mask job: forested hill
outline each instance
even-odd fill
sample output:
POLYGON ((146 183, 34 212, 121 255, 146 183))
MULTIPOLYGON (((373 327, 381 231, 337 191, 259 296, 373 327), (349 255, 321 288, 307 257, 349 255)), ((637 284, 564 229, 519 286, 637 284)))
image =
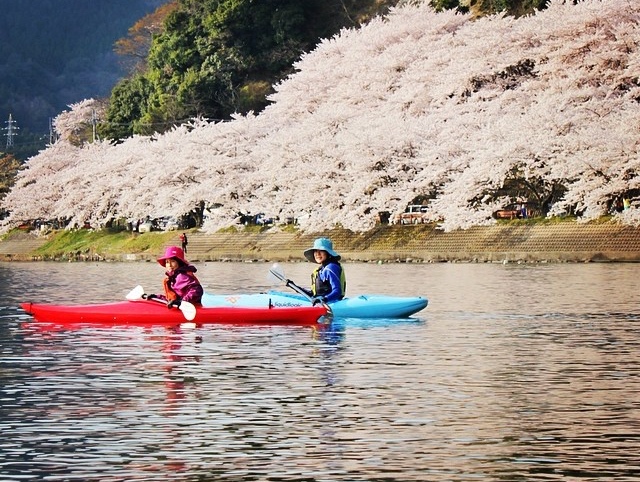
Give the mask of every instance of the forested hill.
MULTIPOLYGON (((114 52, 114 42, 126 36, 129 29, 139 20, 170 0, 0 0, 0 128, 5 128, 10 113, 20 130, 14 142, 19 152, 21 144, 34 142, 34 133, 42 137, 29 155, 35 154, 44 144, 50 120, 71 105, 84 99, 110 97, 114 87, 125 75, 121 62, 114 52)), ((310 5, 315 4, 315 14, 301 21, 308 37, 329 37, 345 26, 354 26, 397 4, 400 0, 342 0, 304 1, 304 8, 313 10, 310 5)), ((248 57, 262 56, 285 64, 281 71, 272 72, 259 65, 257 71, 247 73, 228 62, 224 52, 216 51, 214 55, 224 60, 221 72, 235 71, 237 77, 247 76, 240 83, 242 95, 244 84, 255 88, 256 80, 268 83, 281 79, 292 67, 286 63, 295 60, 300 53, 298 49, 269 50, 260 45, 248 57)), ((277 10, 298 3, 282 0, 265 0, 251 4, 247 14, 236 19, 236 24, 228 23, 218 29, 225 37, 229 34, 237 36, 243 25, 246 37, 254 43, 258 34, 249 20, 265 9, 277 10)), ((493 0, 478 0, 471 3, 476 15, 503 8, 510 14, 518 15, 544 5, 546 0, 502 0, 496 4, 493 0)), ((467 0, 425 0, 440 8, 462 8, 471 2, 467 0)), ((180 2, 189 8, 189 18, 207 5, 225 2, 188 2, 180 2)), ((190 49, 184 49, 185 34, 179 25, 176 35, 181 53, 169 52, 177 58, 190 49)), ((279 22, 290 27, 301 19, 282 14, 279 22)), ((115 122, 125 125, 139 119, 129 115, 122 119, 116 116, 115 122)), ((307 38, 304 50, 312 49, 317 39, 307 38)), ((211 84, 214 76, 205 68, 205 84, 211 84)), ((197 88, 186 86, 187 97, 197 95, 197 88)), ((240 11, 241 2, 235 2, 233 8, 223 8, 224 11, 240 11)), ((183 66, 186 71, 194 71, 194 66, 188 62, 183 66)), ((19 158, 26 158, 27 145, 21 154, 15 151, 19 158)), ((248 96, 265 94, 249 89, 248 96)), ((204 113, 187 111, 187 117, 204 113)), ((1 135, 0 149, 4 145, 5 135, 1 135)), ((235 50, 227 55, 234 60, 235 50)), ((125 97, 125 104, 130 105, 131 99, 125 97)), ((258 99, 255 103, 259 106, 265 104, 258 99)), ((235 105, 228 109, 230 113, 236 109, 235 105)), ((256 107, 250 103, 246 110, 256 107)), ((211 89, 205 89, 210 98, 211 89)), ((144 101, 150 101, 145 92, 144 101)), ((182 75, 179 68, 175 75, 182 75)))
POLYGON ((113 88, 108 108, 98 127, 99 137, 120 140, 136 135, 148 135, 169 130, 195 117, 211 120, 228 120, 238 113, 260 112, 267 106, 274 87, 294 71, 294 65, 301 55, 314 49, 320 40, 332 37, 343 29, 364 25, 377 16, 387 16, 391 7, 416 2, 434 7, 437 11, 451 9, 468 12, 477 17, 498 10, 514 16, 529 13, 545 5, 545 0, 490 0, 321 0, 180 0, 174 9, 164 17, 163 30, 154 36, 144 66, 113 88))
POLYGON ((86 98, 107 97, 111 89, 123 74, 119 61, 113 50, 115 41, 126 35, 129 28, 140 18, 153 11, 167 0, 0 0, 0 126, 4 127, 10 113, 23 134, 25 130, 38 133, 48 133, 48 119, 57 115, 69 105, 86 98))

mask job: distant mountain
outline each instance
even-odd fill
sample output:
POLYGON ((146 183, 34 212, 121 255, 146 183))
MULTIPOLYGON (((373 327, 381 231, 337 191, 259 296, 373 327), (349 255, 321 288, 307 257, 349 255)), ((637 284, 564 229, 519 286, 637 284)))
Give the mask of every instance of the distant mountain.
POLYGON ((10 113, 22 132, 47 133, 49 118, 56 116, 70 104, 86 98, 108 97, 113 86, 125 73, 113 51, 114 42, 127 34, 128 29, 138 20, 168 0, 0 0, 0 128, 4 127, 10 113))

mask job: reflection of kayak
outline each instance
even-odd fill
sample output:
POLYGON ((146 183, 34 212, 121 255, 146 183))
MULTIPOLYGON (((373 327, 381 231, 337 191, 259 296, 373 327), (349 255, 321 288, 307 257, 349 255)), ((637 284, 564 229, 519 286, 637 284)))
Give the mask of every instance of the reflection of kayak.
POLYGON ((348 330, 361 330, 380 329, 384 330, 391 329, 397 329, 403 327, 418 326, 423 325, 427 322, 419 317, 403 318, 342 318, 338 317, 332 319, 330 323, 319 325, 314 330, 314 337, 327 343, 333 345, 339 344, 344 338, 348 330))
MULTIPOLYGON (((328 304, 334 317, 355 318, 406 318, 425 308, 429 301, 423 297, 400 297, 384 295, 362 295, 352 298, 348 298, 328 304)), ((278 307, 311 307, 311 302, 305 297, 299 294, 293 294, 276 291, 270 291, 266 293, 253 294, 217 295, 205 293, 202 299, 203 306, 210 307, 263 307, 271 305, 278 307)))
MULTIPOLYGON (((145 300, 99 304, 79 305, 62 305, 27 303, 21 303, 21 307, 38 321, 64 324, 81 323, 142 324, 180 324, 186 321, 182 312, 175 308, 170 310, 163 304, 145 300)), ((327 311, 325 307, 319 306, 281 307, 268 305, 263 307, 217 307, 213 308, 199 307, 192 322, 198 324, 222 323, 231 324, 315 324, 323 321, 327 311)))

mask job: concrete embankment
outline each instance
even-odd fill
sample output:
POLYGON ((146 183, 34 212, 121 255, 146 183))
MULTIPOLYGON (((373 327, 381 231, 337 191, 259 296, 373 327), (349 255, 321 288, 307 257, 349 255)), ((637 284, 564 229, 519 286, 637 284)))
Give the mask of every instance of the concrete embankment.
MULTIPOLYGON (((559 223, 526 224, 517 222, 445 233, 426 225, 408 226, 380 226, 366 233, 355 233, 344 230, 334 230, 323 233, 307 234, 283 231, 273 228, 262 232, 244 231, 209 234, 189 232, 188 258, 194 261, 244 261, 261 260, 276 261, 301 260, 303 250, 311 246, 317 236, 329 236, 333 241, 336 249, 346 261, 425 262, 467 261, 478 262, 640 262, 640 229, 615 223, 583 224, 566 221, 559 223)), ((42 259, 34 253, 46 240, 29 234, 24 234, 18 239, 10 238, 0 242, 0 260, 25 260, 42 259)), ((115 255, 92 254, 92 258, 131 261, 152 259, 159 253, 151 252, 128 252, 115 255)), ((177 232, 173 241, 179 245, 177 232)))

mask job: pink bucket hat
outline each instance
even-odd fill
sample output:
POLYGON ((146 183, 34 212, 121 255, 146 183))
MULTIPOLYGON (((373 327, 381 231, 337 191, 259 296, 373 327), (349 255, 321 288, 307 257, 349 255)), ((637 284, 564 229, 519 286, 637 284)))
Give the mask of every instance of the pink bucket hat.
POLYGON ((165 252, 163 256, 157 259, 159 264, 164 267, 167 259, 174 258, 179 260, 182 264, 187 265, 190 263, 184 258, 184 254, 183 250, 179 247, 175 246, 168 246, 165 250, 165 252))

